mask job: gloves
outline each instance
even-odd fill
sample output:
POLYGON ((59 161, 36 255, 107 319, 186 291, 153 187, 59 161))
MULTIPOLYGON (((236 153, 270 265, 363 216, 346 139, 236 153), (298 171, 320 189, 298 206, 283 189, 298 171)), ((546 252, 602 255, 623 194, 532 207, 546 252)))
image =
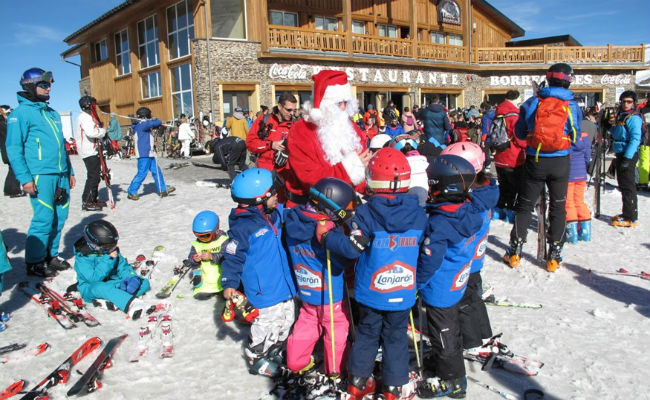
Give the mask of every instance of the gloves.
POLYGON ((135 294, 141 286, 142 282, 140 278, 136 276, 132 276, 123 280, 120 284, 119 288, 124 291, 125 291, 130 294, 135 294))
POLYGON ((631 167, 632 165, 632 160, 627 158, 622 158, 618 161, 620 162, 619 167, 619 168, 623 169, 627 169, 631 167))
POLYGON ((331 221, 327 220, 320 220, 316 227, 316 237, 318 242, 322 244, 324 239, 324 238, 329 231, 335 228, 335 224, 331 221))
POLYGON ((285 150, 281 151, 275 151, 274 157, 274 161, 275 165, 279 167, 283 167, 288 161, 288 155, 285 150))

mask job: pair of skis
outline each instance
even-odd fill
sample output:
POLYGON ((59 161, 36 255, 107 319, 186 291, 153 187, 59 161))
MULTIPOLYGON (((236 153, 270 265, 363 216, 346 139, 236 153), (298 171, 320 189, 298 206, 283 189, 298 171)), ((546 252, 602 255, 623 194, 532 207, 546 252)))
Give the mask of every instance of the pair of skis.
POLYGON ((174 269, 174 276, 156 293, 156 297, 161 299, 168 298, 183 278, 192 267, 191 263, 187 260, 183 260, 182 266, 176 266, 174 269))
MULTIPOLYGON (((103 138, 99 138, 101 139, 96 139, 96 145, 99 158, 100 161, 101 177, 105 184, 107 189, 108 203, 111 209, 115 209, 115 202, 111 187, 110 178, 111 180, 110 170, 107 166, 106 161, 104 154, 103 143, 103 138)), ((103 124, 99 118, 97 112, 97 105, 93 102, 90 108, 90 113, 96 126, 102 128, 103 124)))
POLYGON ((29 288, 27 282, 21 282, 19 286, 20 291, 26 296, 44 308, 49 316, 56 320, 59 325, 65 329, 71 329, 77 326, 77 322, 82 322, 88 326, 93 327, 100 324, 90 313, 85 310, 82 300, 70 294, 63 296, 43 283, 37 284, 38 293, 29 288))
POLYGON ((137 348, 135 354, 130 358, 129 362, 138 362, 145 357, 149 353, 157 334, 160 340, 160 358, 171 358, 174 354, 174 350, 172 326, 172 319, 168 308, 161 313, 149 315, 147 319, 147 324, 140 327, 137 348))
POLYGON ((478 362, 482 364, 482 369, 485 370, 495 367, 501 368, 514 373, 530 376, 536 376, 545 363, 515 354, 504 344, 497 340, 503 335, 500 333, 495 335, 476 351, 464 351, 463 355, 465 359, 478 362))
POLYGON ((645 280, 650 280, 650 272, 642 271, 638 273, 629 272, 629 271, 623 268, 619 268, 616 272, 602 272, 596 271, 589 269, 588 272, 593 273, 597 275, 616 275, 621 276, 636 277, 645 280))
POLYGON ((51 347, 46 341, 34 347, 27 348, 27 343, 14 343, 0 348, 0 364, 6 364, 20 360, 28 357, 41 355, 51 347))

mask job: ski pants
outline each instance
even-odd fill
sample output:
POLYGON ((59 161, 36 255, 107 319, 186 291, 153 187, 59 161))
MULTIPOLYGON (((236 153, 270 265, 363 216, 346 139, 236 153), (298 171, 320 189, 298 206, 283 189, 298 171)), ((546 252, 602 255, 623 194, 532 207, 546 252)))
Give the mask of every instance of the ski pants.
POLYGON ((20 184, 15 176, 15 174, 10 164, 7 164, 8 170, 4 185, 4 195, 6 196, 17 195, 21 193, 22 189, 20 184))
POLYGON ((96 202, 98 198, 98 188, 101 177, 101 170, 100 159, 98 155, 94 155, 82 159, 86 167, 87 175, 82 196, 82 203, 89 203, 96 202))
POLYGON ((272 306, 258 309, 259 315, 253 322, 251 326, 248 346, 250 350, 257 354, 262 356, 266 355, 270 348, 276 344, 286 341, 289 335, 290 331, 295 319, 295 304, 293 299, 289 299, 272 306))
POLYGON ((34 182, 37 190, 36 195, 29 195, 33 211, 33 215, 26 239, 25 258, 25 263, 36 263, 44 261, 47 257, 55 257, 59 254, 58 250, 63 227, 68 216, 70 200, 69 174, 43 174, 35 176, 34 182), (65 190, 65 199, 55 204, 54 199, 57 187, 65 190))
POLYGON ((635 178, 636 163, 639 158, 639 153, 637 152, 627 167, 622 167, 623 159, 623 153, 616 154, 616 174, 619 190, 621 192, 622 200, 622 215, 624 219, 631 221, 636 221, 638 217, 637 200, 637 192, 635 178))
POLYGON ((181 140, 181 149, 180 153, 182 157, 190 157, 191 150, 190 149, 191 140, 181 140))
POLYGON ((639 146, 639 158, 638 169, 639 179, 638 183, 642 185, 649 185, 650 165, 650 146, 639 146))
POLYGON ((425 367, 431 371, 433 375, 447 380, 460 378, 465 376, 465 368, 463 354, 463 346, 460 328, 460 316, 458 304, 447 308, 440 308, 426 305, 427 319, 427 325, 432 348, 429 357, 425 357, 425 367))
POLYGON ((409 358, 407 330, 409 314, 409 310, 399 311, 382 311, 358 303, 360 317, 348 363, 348 371, 350 375, 363 378, 369 377, 373 371, 378 350, 381 343, 383 351, 383 384, 387 386, 401 386, 409 382, 409 358))
POLYGON ((86 302, 91 302, 96 299, 103 299, 111 302, 122 311, 127 312, 126 308, 129 303, 134 297, 138 297, 150 290, 150 284, 148 279, 142 278, 141 286, 135 294, 131 294, 119 288, 121 281, 119 280, 112 280, 87 284, 79 285, 78 289, 82 295, 83 300, 86 302))
POLYGON ((470 274, 466 290, 463 297, 458 304, 460 321, 460 327, 462 338, 463 348, 467 349, 481 346, 483 343, 482 339, 486 339, 493 336, 490 322, 486 307, 481 297, 482 287, 482 279, 479 271, 470 274))
POLYGON ((329 304, 317 306, 303 302, 299 316, 287 341, 287 367, 293 371, 298 371, 308 365, 315 345, 322 335, 323 336, 324 350, 325 374, 335 373, 340 374, 347 345, 349 326, 349 314, 346 303, 338 302, 333 304, 334 327, 335 365, 332 364, 332 336, 329 304))
POLYGON ((11 267, 7 254, 7 249, 6 249, 2 235, 0 231, 0 295, 2 294, 3 286, 3 279, 4 273, 10 271, 11 267))
POLYGON ((586 180, 581 181, 568 182, 566 206, 566 222, 586 221, 591 219, 591 214, 589 208, 585 202, 585 192, 587 184, 586 180))
POLYGON ((137 194, 138 191, 148 172, 151 172, 155 183, 157 192, 160 193, 166 190, 166 187, 161 169, 157 164, 157 160, 153 157, 140 157, 138 160, 138 170, 127 190, 128 194, 137 194))
POLYGON ((539 157, 537 161, 534 156, 527 156, 524 166, 525 176, 517 203, 515 222, 510 235, 511 242, 521 239, 526 240, 528 228, 532 219, 532 213, 536 204, 545 185, 548 189, 549 197, 549 224, 547 237, 550 242, 563 242, 565 237, 566 213, 566 198, 570 165, 570 159, 568 155, 559 157, 539 157))
POLYGON ((496 167, 497 176, 499 187, 499 197, 496 208, 515 210, 515 202, 517 198, 524 174, 524 170, 523 165, 515 168, 501 167, 496 167))

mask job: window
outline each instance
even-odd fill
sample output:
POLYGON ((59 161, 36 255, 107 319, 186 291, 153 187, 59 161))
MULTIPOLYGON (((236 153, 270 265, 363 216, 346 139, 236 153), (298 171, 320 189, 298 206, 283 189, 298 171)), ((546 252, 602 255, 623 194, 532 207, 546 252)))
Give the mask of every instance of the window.
POLYGON ((315 29, 320 30, 336 31, 338 28, 338 19, 336 18, 324 17, 317 16, 316 18, 315 16, 315 29))
POLYGON ((298 26, 298 14, 289 12, 270 10, 270 24, 273 25, 289 26, 296 27, 298 26))
POLYGON ((463 39, 461 35, 450 34, 448 37, 449 37, 449 43, 450 45, 463 46, 463 39))
POLYGON ((168 44, 169 52, 169 58, 173 59, 185 56, 191 54, 190 42, 194 37, 194 31, 192 13, 192 5, 191 0, 184 0, 167 9, 168 44))
POLYGON ((93 44, 93 56, 94 62, 98 62, 106 60, 108 57, 108 50, 107 46, 106 39, 103 39, 93 44))
POLYGON ((445 44, 446 42, 444 33, 431 31, 430 33, 431 37, 431 41, 434 43, 441 44, 445 44))
POLYGON ((397 27, 393 25, 378 24, 379 32, 379 36, 389 37, 393 38, 397 38, 398 36, 397 31, 397 27))
POLYGON ((138 39, 139 47, 140 67, 145 68, 157 65, 159 64, 158 41, 158 31, 155 19, 155 16, 151 16, 142 21, 138 22, 138 39))
POLYGON ((142 98, 145 99, 157 97, 161 96, 160 71, 156 71, 143 75, 141 79, 142 81, 142 98))
POLYGON ((356 34, 365 34, 366 32, 365 22, 361 21, 352 21, 352 32, 356 34))
POLYGON ((182 64, 171 69, 171 85, 172 107, 173 114, 175 117, 183 113, 188 117, 194 115, 193 104, 192 82, 191 71, 191 64, 182 64))
POLYGON ((246 29, 245 0, 219 0, 210 2, 211 23, 212 35, 213 37, 237 39, 246 39, 246 29))
POLYGON ((131 72, 130 59, 130 53, 128 35, 128 31, 129 30, 125 29, 115 34, 115 41, 116 63, 117 72, 118 76, 127 74, 131 72))

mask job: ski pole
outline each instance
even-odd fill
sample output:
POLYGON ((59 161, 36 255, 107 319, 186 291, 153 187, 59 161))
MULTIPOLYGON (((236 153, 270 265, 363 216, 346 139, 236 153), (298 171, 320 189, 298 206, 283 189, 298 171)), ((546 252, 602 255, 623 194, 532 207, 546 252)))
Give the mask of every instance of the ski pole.
POLYGON ((517 400, 517 397, 507 392, 501 390, 494 386, 485 383, 471 376, 467 375, 467 379, 486 389, 498 394, 502 397, 509 400, 517 400))
MULTIPOLYGON (((141 118, 126 116, 122 115, 112 112, 111 113, 102 111, 100 108, 98 111, 103 114, 108 115, 114 115, 121 118, 140 122, 146 120, 141 118)), ((161 124, 166 127, 175 128, 175 126, 173 125, 165 124, 161 124)))
MULTIPOLYGON (((421 296, 418 296, 418 302, 417 300, 418 308, 419 327, 420 335, 420 340, 418 349, 416 349, 420 355, 420 357, 423 361, 423 342, 422 338, 423 326, 422 303, 422 301, 421 296)), ((419 373, 422 374, 422 368, 419 373)))
POLYGON ((422 367, 420 356, 418 349, 419 349, 418 342, 416 338, 416 334, 414 325, 414 321, 412 309, 409 312, 409 316, 413 342, 415 351, 416 351, 416 357, 418 368, 421 373, 422 367))
MULTIPOLYGON (((331 261, 330 252, 328 248, 326 251, 327 262, 328 278, 329 307, 330 317, 330 331, 331 341, 332 363, 332 370, 335 375, 337 374, 336 362, 335 350, 336 352, 335 343, 334 320, 333 296, 332 285, 331 265, 331 261)), ((321 222, 324 224, 324 221, 321 222)))

